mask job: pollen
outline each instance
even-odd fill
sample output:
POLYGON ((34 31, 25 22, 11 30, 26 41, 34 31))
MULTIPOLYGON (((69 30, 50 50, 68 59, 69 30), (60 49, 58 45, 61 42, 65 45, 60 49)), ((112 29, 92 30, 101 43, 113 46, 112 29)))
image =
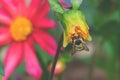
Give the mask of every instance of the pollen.
POLYGON ((76 34, 79 34, 77 35, 83 38, 83 39, 87 39, 88 35, 88 31, 86 29, 86 32, 83 31, 80 26, 75 26, 75 30, 76 34))
POLYGON ((73 30, 74 29, 74 31, 73 31, 74 33, 69 33, 69 37, 68 41, 71 42, 72 42, 72 38, 75 37, 79 36, 80 37, 84 39, 87 39, 88 35, 88 31, 84 32, 83 31, 80 26, 74 26, 73 30))
POLYGON ((32 33, 32 24, 27 18, 21 17, 19 17, 15 19, 12 23, 10 27, 10 32, 13 39, 13 40, 18 41, 22 41, 26 40, 28 36, 32 33))

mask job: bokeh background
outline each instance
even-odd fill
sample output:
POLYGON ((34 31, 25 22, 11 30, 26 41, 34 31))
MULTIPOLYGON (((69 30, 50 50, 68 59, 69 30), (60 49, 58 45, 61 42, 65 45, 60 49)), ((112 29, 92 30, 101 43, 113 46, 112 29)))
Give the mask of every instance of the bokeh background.
MULTIPOLYGON (((94 41, 90 42, 87 43, 90 50, 89 52, 81 51, 83 52, 77 52, 73 57, 71 61, 67 64, 67 68, 63 74, 64 74, 62 79, 60 80, 120 80, 120 29, 120 0, 83 0, 83 2, 81 5, 80 9, 84 14, 86 18, 88 24, 90 28, 90 32, 94 41)), ((69 3, 70 3, 70 0, 64 0, 69 3)))
MULTIPOLYGON (((84 51, 80 52, 77 52, 75 55, 71 56, 70 55, 71 46, 69 46, 62 52, 60 57, 59 60, 63 62, 63 63, 66 67, 62 73, 60 75, 54 76, 54 80, 120 80, 120 0, 83 0, 83 2, 81 5, 80 9, 84 14, 86 18, 86 20, 90 28, 90 34, 91 34, 93 39, 92 42, 87 42, 87 46, 89 47, 90 51, 88 52, 84 51)), ((26 74, 24 67, 24 61, 23 63, 13 74, 10 79, 11 80, 34 80, 26 74)), ((50 11, 49 16, 50 18, 55 20, 57 24, 57 27, 54 29, 49 30, 50 34, 52 34, 58 43, 60 35, 62 31, 62 26, 58 20, 55 16, 55 13, 52 11, 50 11)), ((47 70, 44 68, 47 68, 52 61, 54 59, 48 55, 43 51, 36 45, 36 52, 39 53, 40 53, 42 62, 41 64, 43 68, 43 70, 47 70), (47 67, 43 66, 46 65, 47 67)), ((6 45, 3 51, 3 48, 1 48, 0 53, 3 53, 5 50, 6 45)), ((48 73, 44 72, 43 75, 43 77, 48 75, 48 73)), ((65 0, 65 2, 67 2, 70 6, 70 0, 65 0)), ((4 68, 0 68, 2 72, 3 69, 4 68)), ((42 78, 42 80, 45 80, 45 78, 42 78)), ((2 63, 0 63, 1 66, 0 67, 2 66, 2 63)), ((4 54, 0 54, 0 55, 1 56, 4 54)), ((2 61, 2 56, 1 58, 2 61)))

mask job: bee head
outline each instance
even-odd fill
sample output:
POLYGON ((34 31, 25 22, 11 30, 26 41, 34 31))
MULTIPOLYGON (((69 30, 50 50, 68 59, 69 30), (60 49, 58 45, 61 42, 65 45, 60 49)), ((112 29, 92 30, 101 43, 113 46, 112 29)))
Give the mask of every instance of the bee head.
POLYGON ((83 41, 81 37, 80 39, 80 36, 74 36, 72 39, 74 44, 76 45, 80 45, 83 41))
POLYGON ((75 45, 79 45, 83 42, 79 39, 75 40, 75 45))

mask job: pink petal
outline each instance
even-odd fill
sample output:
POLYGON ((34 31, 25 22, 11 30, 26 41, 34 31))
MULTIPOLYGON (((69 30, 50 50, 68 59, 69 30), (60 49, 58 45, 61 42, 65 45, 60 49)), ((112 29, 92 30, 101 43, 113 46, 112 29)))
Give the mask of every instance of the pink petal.
POLYGON ((48 12, 50 8, 50 4, 49 6, 48 0, 45 0, 43 4, 42 2, 42 6, 40 6, 44 8, 41 8, 32 21, 33 21, 34 25, 39 28, 46 28, 44 29, 49 28, 54 28, 55 26, 55 22, 51 20, 46 18, 48 12))
POLYGON ((28 8, 27 7, 27 12, 26 17, 27 15, 29 19, 30 17, 30 19, 34 16, 38 9, 41 4, 41 1, 43 0, 31 0, 31 2, 28 8))
POLYGON ((35 26, 36 27, 46 29, 50 28, 54 28, 56 26, 55 22, 49 19, 41 19, 43 20, 40 19, 38 20, 35 22, 36 21, 33 22, 35 26))
POLYGON ((15 7, 11 1, 9 0, 10 1, 4 0, 0 0, 1 3, 6 11, 10 13, 12 17, 14 17, 18 16, 16 7, 15 7))
POLYGON ((53 56, 55 55, 57 47, 56 41, 47 33, 45 32, 38 33, 40 32, 36 33, 33 34, 35 40, 40 46, 41 48, 49 54, 53 56))
POLYGON ((42 19, 46 17, 50 8, 50 6, 48 0, 45 0, 41 5, 40 7, 39 5, 39 8, 32 20, 32 21, 37 22, 35 21, 40 21, 41 19, 42 17, 42 19))
POLYGON ((4 79, 6 79, 7 80, 12 73, 15 69, 18 65, 19 67, 19 65, 22 61, 23 57, 23 51, 22 44, 20 43, 12 43, 8 50, 6 55, 5 58, 4 62, 5 74, 4 79))
POLYGON ((18 10, 18 12, 20 16, 24 16, 26 13, 25 14, 26 10, 26 5, 25 0, 13 0, 13 2, 16 6, 18 10))
POLYGON ((11 38, 9 30, 7 27, 0 27, 0 46, 1 46, 10 42, 11 42, 12 39, 11 38))
POLYGON ((33 43, 31 46, 31 42, 27 43, 29 42, 25 42, 24 47, 25 45, 25 59, 26 69, 29 75, 33 77, 34 78, 40 79, 42 75, 42 70, 38 63, 38 60, 37 60, 33 46, 33 43))
POLYGON ((0 23, 7 24, 9 25, 12 21, 10 17, 8 17, 8 15, 3 12, 1 8, 0 10, 0 23))
POLYGON ((45 18, 43 17, 47 16, 48 13, 50 9, 50 6, 48 0, 45 0, 40 7, 42 8, 40 9, 39 9, 38 13, 36 15, 37 18, 45 18))

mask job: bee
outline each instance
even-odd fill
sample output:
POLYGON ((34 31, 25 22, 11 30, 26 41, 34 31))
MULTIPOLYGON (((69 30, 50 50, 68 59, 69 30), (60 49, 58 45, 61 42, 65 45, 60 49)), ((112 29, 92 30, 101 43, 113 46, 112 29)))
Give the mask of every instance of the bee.
POLYGON ((72 39, 73 48, 72 49, 71 55, 73 55, 78 51, 83 51, 81 50, 89 51, 89 49, 86 45, 86 43, 84 39, 79 36, 73 36, 72 39))

